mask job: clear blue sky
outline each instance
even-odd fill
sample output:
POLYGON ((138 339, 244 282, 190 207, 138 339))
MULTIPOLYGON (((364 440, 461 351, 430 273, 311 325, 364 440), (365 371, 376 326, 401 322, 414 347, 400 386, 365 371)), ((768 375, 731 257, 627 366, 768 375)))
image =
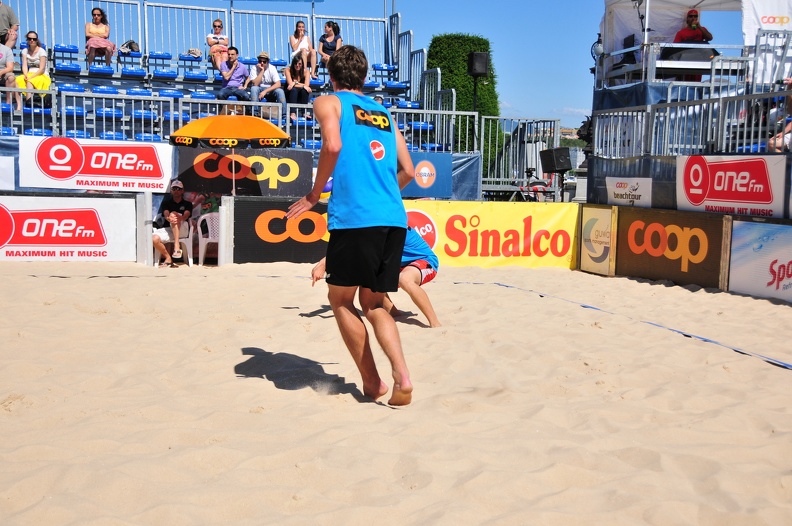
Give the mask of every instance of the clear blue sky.
MULTIPOLYGON (((596 39, 604 8, 604 0, 492 0, 481 2, 458 0, 395 0, 395 6, 402 18, 402 31, 413 30, 415 47, 428 49, 433 35, 448 33, 464 33, 482 36, 490 41, 502 117, 560 118, 562 126, 578 127, 591 110, 593 78, 588 69, 594 65, 590 55, 590 46, 596 39)), ((316 15, 379 17, 391 13, 394 0, 326 0, 315 4, 316 15)), ((715 35, 715 43, 738 45, 741 41, 740 13, 703 13, 702 22, 715 35)), ((283 12, 309 12, 310 3, 235 0, 235 8, 283 12)))

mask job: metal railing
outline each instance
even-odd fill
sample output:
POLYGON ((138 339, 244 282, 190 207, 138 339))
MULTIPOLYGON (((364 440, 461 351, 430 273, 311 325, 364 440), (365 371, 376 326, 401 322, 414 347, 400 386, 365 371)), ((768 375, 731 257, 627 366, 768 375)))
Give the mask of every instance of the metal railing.
POLYGON ((790 109, 788 99, 776 93, 756 93, 758 94, 729 96, 699 100, 681 101, 636 107, 597 111, 593 113, 594 138, 593 155, 607 158, 625 158, 641 156, 705 155, 729 153, 753 153, 766 151, 768 139, 785 127, 785 119, 790 109))

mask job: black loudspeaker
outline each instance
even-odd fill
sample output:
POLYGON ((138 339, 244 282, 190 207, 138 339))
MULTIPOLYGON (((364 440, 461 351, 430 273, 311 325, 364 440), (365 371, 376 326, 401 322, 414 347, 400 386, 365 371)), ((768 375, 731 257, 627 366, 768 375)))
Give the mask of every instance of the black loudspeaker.
POLYGON ((566 147, 551 149, 539 151, 543 172, 548 173, 562 173, 572 169, 569 150, 570 149, 566 147))
POLYGON ((489 73, 489 53, 485 52, 470 52, 468 58, 468 74, 474 77, 486 77, 489 73))

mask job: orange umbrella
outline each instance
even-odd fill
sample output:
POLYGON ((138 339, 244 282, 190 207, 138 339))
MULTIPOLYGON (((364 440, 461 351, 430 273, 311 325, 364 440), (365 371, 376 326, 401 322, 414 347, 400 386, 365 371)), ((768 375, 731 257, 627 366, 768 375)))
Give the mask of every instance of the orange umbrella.
MULTIPOLYGON (((169 141, 172 145, 193 147, 202 146, 212 148, 230 148, 233 156, 235 148, 269 148, 288 147, 290 143, 290 136, 278 127, 267 121, 257 117, 240 115, 218 115, 201 118, 190 122, 170 135, 169 141)), ((233 183, 232 194, 235 195, 235 177, 232 176, 233 183)))

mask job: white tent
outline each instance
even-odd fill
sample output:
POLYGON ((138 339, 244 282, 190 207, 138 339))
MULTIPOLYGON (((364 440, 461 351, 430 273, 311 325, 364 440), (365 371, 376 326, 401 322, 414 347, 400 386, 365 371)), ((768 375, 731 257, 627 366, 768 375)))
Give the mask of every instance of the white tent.
MULTIPOLYGON (((742 12, 743 45, 754 46, 757 31, 761 29, 774 30, 792 30, 792 0, 605 0, 605 13, 602 20, 601 27, 605 52, 623 49, 624 38, 632 35, 636 35, 636 42, 650 43, 657 42, 672 42, 676 32, 684 26, 685 13, 693 7, 704 13, 708 11, 733 11, 742 12)), ((702 21, 706 26, 706 13, 702 21)))

